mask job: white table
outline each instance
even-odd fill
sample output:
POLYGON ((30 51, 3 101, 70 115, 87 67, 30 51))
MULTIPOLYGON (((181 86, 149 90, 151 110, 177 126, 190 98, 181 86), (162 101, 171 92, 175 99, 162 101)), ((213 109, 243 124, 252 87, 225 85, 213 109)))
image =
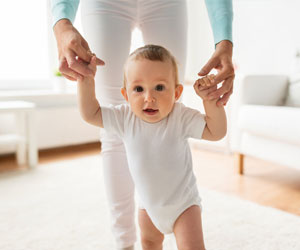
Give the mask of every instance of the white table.
POLYGON ((0 101, 0 113, 11 113, 15 115, 15 118, 17 130, 15 134, 0 134, 0 145, 3 146, 14 144, 17 145, 16 156, 17 154, 17 161, 20 166, 27 163, 30 168, 37 166, 38 160, 38 153, 36 140, 35 121, 35 104, 30 102, 20 101, 0 101))

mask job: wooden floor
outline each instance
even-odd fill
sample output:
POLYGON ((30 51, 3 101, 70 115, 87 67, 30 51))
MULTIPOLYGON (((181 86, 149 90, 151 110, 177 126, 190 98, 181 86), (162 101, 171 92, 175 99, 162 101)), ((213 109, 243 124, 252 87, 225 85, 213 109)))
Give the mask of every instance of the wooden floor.
MULTIPOLYGON (((245 157, 245 172, 243 176, 239 175, 233 165, 234 161, 233 156, 220 153, 193 148, 192 152, 194 164, 194 170, 198 180, 200 187, 204 187, 252 201, 259 204, 276 208, 300 216, 300 171, 278 165, 249 157, 245 157)), ((76 158, 89 155, 100 154, 100 143, 91 144, 41 151, 39 154, 39 163, 46 163, 76 158)), ((15 162, 14 156, 0 156, 0 174, 9 171, 24 171, 25 166, 19 168, 15 162)))

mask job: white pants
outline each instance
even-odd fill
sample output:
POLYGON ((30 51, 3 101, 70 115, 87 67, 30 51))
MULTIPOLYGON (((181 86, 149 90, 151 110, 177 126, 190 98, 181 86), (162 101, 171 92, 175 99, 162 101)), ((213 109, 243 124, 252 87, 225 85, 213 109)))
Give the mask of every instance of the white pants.
MULTIPOLYGON (((105 67, 99 67, 96 76, 96 95, 98 100, 101 105, 106 105, 111 104, 116 105, 125 102, 120 91, 123 84, 123 66, 129 54, 131 45, 131 34, 134 28, 138 28, 142 31, 143 39, 145 44, 155 44, 165 46, 176 58, 179 65, 179 80, 183 82, 185 69, 187 49, 187 15, 186 0, 81 0, 82 25, 84 32, 84 36, 93 52, 100 58, 105 61, 105 67)), ((122 141, 117 137, 103 132, 101 136, 104 178, 112 221, 112 228, 118 247, 123 248, 133 245, 136 240, 135 222, 134 185, 128 169, 126 154, 122 141)))

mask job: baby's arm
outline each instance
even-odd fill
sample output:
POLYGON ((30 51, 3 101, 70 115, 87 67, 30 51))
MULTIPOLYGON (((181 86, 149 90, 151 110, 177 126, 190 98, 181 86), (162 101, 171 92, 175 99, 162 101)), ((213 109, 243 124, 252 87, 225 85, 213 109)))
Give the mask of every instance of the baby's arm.
POLYGON ((209 100, 208 95, 212 92, 216 90, 217 86, 215 85, 211 87, 210 81, 214 78, 214 75, 209 75, 209 76, 199 79, 194 83, 194 88, 197 94, 203 99, 203 104, 205 109, 206 117, 205 115, 206 125, 203 132, 202 138, 206 140, 216 141, 221 139, 225 136, 227 131, 227 127, 226 114, 223 106, 219 107, 217 105, 218 98, 213 100, 209 100))
MULTIPOLYGON (((93 77, 83 77, 82 79, 78 81, 78 101, 80 113, 83 119, 87 122, 91 124, 96 126, 103 127, 101 108, 96 98, 95 91, 95 82, 93 77)), ((88 67, 93 70, 94 74, 96 71, 96 58, 97 57, 93 56, 90 63, 88 67)))

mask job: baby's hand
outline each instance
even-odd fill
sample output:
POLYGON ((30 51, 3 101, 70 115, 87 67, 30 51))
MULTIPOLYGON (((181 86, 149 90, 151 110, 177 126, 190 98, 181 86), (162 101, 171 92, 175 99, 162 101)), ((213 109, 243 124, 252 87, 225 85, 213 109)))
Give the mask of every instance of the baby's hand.
MULTIPOLYGON (((92 70, 93 74, 93 76, 89 76, 83 77, 82 81, 91 80, 89 79, 94 79, 97 69, 97 59, 95 55, 93 56, 92 57, 90 63, 87 64, 88 68, 92 70)), ((78 59, 79 62, 84 63, 81 59, 78 59)))
POLYGON ((194 87, 195 91, 199 97, 200 96, 203 100, 209 100, 208 95, 209 97, 209 94, 217 89, 217 85, 210 86, 212 85, 211 81, 215 78, 215 75, 212 74, 199 79, 195 82, 194 87))

